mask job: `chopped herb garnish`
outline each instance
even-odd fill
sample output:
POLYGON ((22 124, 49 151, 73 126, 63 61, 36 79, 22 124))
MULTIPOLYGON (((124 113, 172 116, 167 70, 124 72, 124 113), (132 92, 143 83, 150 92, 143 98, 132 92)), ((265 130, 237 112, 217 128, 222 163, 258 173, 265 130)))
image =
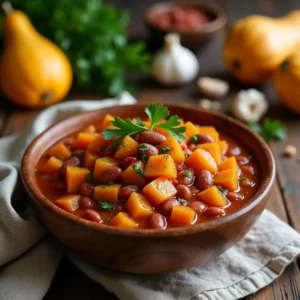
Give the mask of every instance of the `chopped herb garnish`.
POLYGON ((105 189, 106 187, 107 186, 103 185, 102 184, 101 189, 105 189))
POLYGON ((144 151, 150 150, 149 149, 149 147, 145 144, 141 144, 138 149, 143 152, 144 151))
POLYGON ((191 173, 188 171, 184 171, 183 174, 186 178, 191 178, 191 173))
POLYGON ((76 152, 72 152, 70 156, 71 159, 73 157, 76 156, 82 157, 83 156, 85 151, 83 150, 77 150, 76 152))
POLYGON ((122 150, 125 146, 125 144, 123 143, 122 144, 121 142, 120 147, 122 150))
POLYGON ((188 201, 182 198, 179 198, 177 199, 179 203, 183 204, 187 204, 188 202, 188 201))
POLYGON ((109 217, 105 219, 107 220, 105 221, 109 222, 113 219, 110 217, 109 217))
POLYGON ((145 163, 146 163, 147 158, 147 154, 145 153, 143 153, 141 157, 141 161, 145 163))
POLYGON ((197 144, 198 142, 198 136, 197 135, 193 135, 190 139, 190 141, 189 139, 190 143, 197 144))
POLYGON ((160 154, 165 154, 169 152, 170 150, 170 148, 166 146, 163 146, 160 151, 160 154))
POLYGON ((115 205, 112 204, 102 200, 99 201, 99 206, 100 210, 114 211, 113 210, 115 209, 115 205))
POLYGON ((91 182, 93 179, 93 174, 91 173, 90 172, 87 176, 87 182, 91 182))
POLYGON ((217 186, 218 189, 225 197, 226 195, 229 191, 227 189, 223 189, 221 186, 217 186))
POLYGON ((106 184, 111 185, 115 183, 112 181, 110 181, 106 184))
POLYGON ((144 170, 140 168, 135 164, 132 164, 132 167, 133 169, 139 176, 144 177, 144 170))
POLYGON ((247 177, 241 177, 239 178, 239 182, 240 182, 244 181, 248 179, 247 177))

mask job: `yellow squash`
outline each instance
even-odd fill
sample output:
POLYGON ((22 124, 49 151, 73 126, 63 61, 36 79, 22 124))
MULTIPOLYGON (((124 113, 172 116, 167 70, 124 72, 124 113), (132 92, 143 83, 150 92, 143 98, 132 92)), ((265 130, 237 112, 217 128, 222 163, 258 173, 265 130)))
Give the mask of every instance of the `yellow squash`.
POLYGON ((295 112, 300 114, 300 88, 299 90, 300 82, 300 50, 288 56, 280 66, 275 72, 273 77, 273 81, 274 87, 279 98, 286 106, 295 112))
POLYGON ((0 78, 1 88, 8 97, 17 104, 24 107, 41 107, 48 106, 62 100, 66 95, 70 89, 72 82, 72 69, 70 63, 65 55, 57 46, 37 32, 26 15, 22 12, 9 9, 8 13, 4 20, 4 24, 5 46, 0 65, 0 78))
POLYGON ((272 18, 256 15, 247 17, 237 22, 230 31, 225 41, 223 54, 226 67, 231 74, 240 81, 246 84, 261 84, 268 80, 276 69, 288 55, 300 46, 300 10, 296 10, 280 18, 272 18))

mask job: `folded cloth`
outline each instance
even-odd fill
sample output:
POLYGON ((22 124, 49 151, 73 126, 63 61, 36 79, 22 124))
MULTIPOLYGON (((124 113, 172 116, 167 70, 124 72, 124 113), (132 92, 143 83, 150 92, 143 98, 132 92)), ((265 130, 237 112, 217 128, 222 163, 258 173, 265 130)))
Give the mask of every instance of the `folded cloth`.
MULTIPOLYGON (((255 292, 269 284, 282 273, 284 269, 300 252, 300 235, 288 225, 281 221, 269 211, 265 211, 255 225, 241 242, 213 261, 201 266, 170 274, 150 276, 132 275, 109 270, 92 265, 73 252, 69 251, 66 256, 89 277, 98 282, 121 299, 128 300, 167 300, 232 299, 238 299, 255 292)), ((19 167, 22 156, 26 148, 33 138, 52 124, 66 117, 79 112, 115 105, 135 102, 131 95, 125 93, 118 99, 110 99, 99 101, 79 101, 65 102, 51 107, 43 111, 35 120, 32 125, 19 134, 0 139, 0 300, 29 300, 42 299, 49 287, 59 264, 64 254, 62 248, 48 235, 46 231, 36 218, 31 207, 23 208, 24 196, 19 175, 19 167)))

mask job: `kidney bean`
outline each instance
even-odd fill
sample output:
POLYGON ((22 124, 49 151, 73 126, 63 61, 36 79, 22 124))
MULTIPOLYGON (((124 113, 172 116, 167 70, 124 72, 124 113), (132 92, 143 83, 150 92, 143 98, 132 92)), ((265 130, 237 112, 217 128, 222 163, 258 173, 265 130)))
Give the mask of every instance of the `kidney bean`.
POLYGON ((176 198, 171 198, 169 199, 163 203, 160 207, 161 208, 161 212, 166 215, 172 214, 171 213, 174 206, 180 206, 179 200, 178 202, 176 198))
POLYGON ((82 183, 79 188, 79 191, 82 196, 88 197, 92 197, 93 195, 94 190, 94 186, 90 183, 86 182, 84 183, 82 183))
POLYGON ((145 143, 143 143, 139 146, 137 154, 139 158, 140 158, 144 161, 148 159, 151 156, 158 155, 158 149, 152 145, 145 143), (146 149, 148 150, 145 150, 146 149))
POLYGON ((156 229, 165 229, 166 227, 166 220, 164 216, 162 214, 158 213, 153 213, 150 218, 150 224, 151 228, 156 229))
POLYGON ((243 173, 250 174, 254 174, 255 172, 255 170, 253 166, 242 166, 241 169, 243 173))
POLYGON ((84 218, 91 221, 99 223, 102 223, 103 220, 102 219, 100 215, 100 214, 93 210, 88 209, 88 210, 85 211, 84 218))
POLYGON ((180 172, 184 170, 185 169, 187 169, 187 167, 183 162, 178 164, 177 164, 176 168, 178 173, 179 172, 180 172))
POLYGON ((196 187, 192 186, 191 185, 190 190, 192 194, 193 195, 197 194, 198 191, 196 187))
POLYGON ((128 199, 131 195, 133 192, 137 192, 139 191, 139 187, 136 185, 129 185, 122 187, 119 192, 118 197, 118 198, 121 202, 122 200, 124 201, 128 200, 128 199))
POLYGON ((114 154, 115 150, 115 148, 111 145, 107 145, 109 146, 106 146, 102 152, 102 156, 112 156, 114 154))
POLYGON ((128 167, 130 165, 138 161, 139 160, 135 157, 127 157, 123 159, 120 163, 120 167, 124 169, 128 167))
POLYGON ((226 194, 226 198, 230 201, 239 201, 244 199, 244 196, 238 193, 234 192, 229 192, 226 194))
POLYGON ((226 154, 228 155, 226 156, 237 156, 241 154, 241 149, 237 146, 232 146, 234 147, 229 147, 229 149, 228 149, 226 154))
POLYGON ((142 143, 148 143, 152 145, 158 145, 165 141, 166 139, 167 138, 163 135, 157 132, 151 131, 144 131, 139 134, 139 142, 142 143))
POLYGON ((241 155, 237 155, 239 156, 236 156, 236 161, 237 159, 238 164, 243 165, 248 163, 249 162, 249 158, 245 156, 241 155))
POLYGON ((84 209, 92 208, 93 206, 93 200, 89 197, 81 197, 79 201, 79 204, 80 208, 86 208, 84 209))
POLYGON ((192 194, 190 188, 185 185, 180 184, 176 186, 177 192, 177 196, 184 199, 189 200, 192 196, 192 194))
POLYGON ((188 206, 194 210, 197 214, 201 214, 206 208, 206 206, 203 202, 199 201, 194 201, 190 202, 188 206))
POLYGON ((80 159, 77 157, 75 156, 65 161, 61 167, 59 171, 59 175, 61 178, 65 177, 67 166, 69 166, 78 167, 80 164, 80 159))
POLYGON ((193 183, 194 179, 193 173, 189 170, 183 170, 185 171, 181 171, 178 175, 178 177, 177 175, 178 184, 183 185, 191 185, 193 183))
POLYGON ((120 178, 122 173, 122 169, 118 167, 110 167, 106 169, 101 173, 100 179, 99 177, 99 182, 103 184, 105 183, 114 182, 118 181, 120 178))
POLYGON ((200 172, 197 177, 196 180, 195 184, 198 189, 200 190, 204 190, 212 186, 213 186, 213 178, 211 173, 207 170, 204 170, 200 172))
POLYGON ((248 188, 254 186, 254 183, 248 179, 247 179, 245 180, 244 180, 240 182, 240 186, 244 188, 248 188))
POLYGON ((192 151, 188 148, 189 149, 186 149, 185 153, 184 151, 185 157, 188 157, 194 152, 192 151))
POLYGON ((197 144, 209 143, 214 142, 214 139, 212 138, 213 137, 207 134, 198 134, 197 136, 198 140, 197 144))
POLYGON ((196 145, 192 143, 187 147, 192 151, 194 151, 196 149, 196 145))
POLYGON ((226 214, 224 209, 220 207, 211 207, 207 208, 204 212, 203 210, 203 215, 205 215, 207 217, 217 217, 224 216, 226 214))

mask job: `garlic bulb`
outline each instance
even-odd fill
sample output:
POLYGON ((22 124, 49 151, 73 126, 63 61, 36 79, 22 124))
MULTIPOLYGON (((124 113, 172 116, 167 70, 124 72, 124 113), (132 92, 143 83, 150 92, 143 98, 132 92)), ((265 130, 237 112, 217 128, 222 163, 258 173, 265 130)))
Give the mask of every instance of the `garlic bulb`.
POLYGON ((174 33, 170 33, 165 36, 165 42, 164 46, 154 57, 152 65, 152 74, 155 79, 159 82, 165 85, 178 85, 183 84, 190 81, 194 79, 198 73, 199 69, 199 63, 195 55, 188 49, 184 47, 180 44, 180 38, 178 34, 174 33))
POLYGON ((268 108, 268 104, 264 94, 255 89, 249 89, 247 90, 241 90, 236 96, 233 103, 232 110, 234 116, 239 119, 243 121, 252 120, 256 122, 259 121, 268 108))

